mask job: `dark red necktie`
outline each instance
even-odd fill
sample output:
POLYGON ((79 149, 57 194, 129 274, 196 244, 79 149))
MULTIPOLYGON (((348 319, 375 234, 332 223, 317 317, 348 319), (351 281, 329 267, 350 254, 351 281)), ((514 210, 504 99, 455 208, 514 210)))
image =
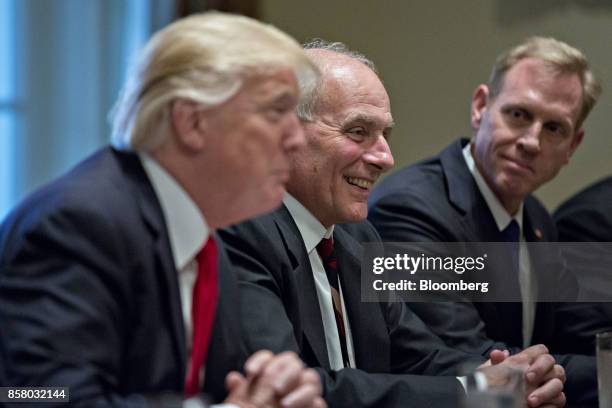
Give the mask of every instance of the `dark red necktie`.
POLYGON ((193 289, 192 310, 192 324, 193 328, 192 349, 185 384, 185 395, 191 396, 200 392, 200 374, 205 361, 212 333, 218 294, 218 274, 217 269, 218 251, 214 238, 210 236, 204 247, 200 251, 197 256, 198 269, 196 281, 193 289))
POLYGON ((333 243, 331 238, 323 238, 317 246, 317 250, 323 262, 327 278, 330 285, 334 314, 339 336, 344 367, 350 367, 350 361, 348 356, 348 352, 346 340, 346 333, 343 316, 341 299, 339 291, 339 283, 337 263, 333 243))

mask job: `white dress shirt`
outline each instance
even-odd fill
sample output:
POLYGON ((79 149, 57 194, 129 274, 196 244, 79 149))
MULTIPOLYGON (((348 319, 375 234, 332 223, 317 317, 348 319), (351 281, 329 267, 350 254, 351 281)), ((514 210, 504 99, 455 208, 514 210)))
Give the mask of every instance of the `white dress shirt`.
MULTIPOLYGON (((193 327, 191 313, 193 289, 197 275, 197 262, 195 258, 210 236, 209 228, 200 210, 185 191, 167 171, 148 155, 140 152, 139 157, 160 203, 168 232, 175 267, 178 272, 179 287, 184 325, 186 333, 187 353, 191 353, 192 331, 193 327)), ((186 399, 183 404, 184 408, 201 408, 205 406, 198 397, 186 399)), ((218 404, 210 408, 239 408, 232 404, 218 404)), ((204 369, 200 377, 201 384, 204 380, 204 369)))
MULTIPOLYGON (((308 254, 312 270, 324 328, 326 345, 331 368, 336 371, 344 368, 341 346, 336 322, 331 294, 331 288, 321 259, 316 248, 320 241, 324 238, 332 238, 334 226, 327 229, 297 200, 287 193, 285 197, 284 202, 295 222, 300 233, 308 254)), ((339 281, 340 296, 346 335, 346 341, 350 367, 355 367, 354 352, 351 331, 343 297, 342 286, 339 281)))
MULTIPOLYGON (((331 368, 336 371, 344 368, 343 359, 331 296, 331 289, 324 269, 323 262, 317 252, 316 247, 322 239, 332 237, 334 226, 327 229, 296 199, 287 193, 284 199, 284 203, 297 226, 308 254, 313 275, 323 322, 327 350, 331 368)), ((351 332, 342 292, 342 287, 339 281, 340 294, 346 334, 346 338, 350 367, 356 368, 351 332)), ((485 376, 477 371, 475 377, 479 389, 485 389, 487 384, 485 376)), ((467 389, 467 377, 457 377, 463 388, 467 389)))
POLYGON ((169 173, 147 154, 141 153, 140 158, 162 208, 169 237, 175 267, 178 272, 180 294, 183 318, 186 331, 187 349, 190 353, 192 337, 192 322, 191 313, 193 289, 197 275, 197 262, 195 258, 209 236, 209 229, 206 222, 199 209, 190 197, 169 173))
POLYGON ((522 314, 523 322, 522 327, 523 347, 527 347, 530 345, 535 317, 535 305, 534 301, 536 288, 536 283, 533 275, 531 272, 531 264, 523 229, 523 204, 522 202, 516 214, 512 216, 508 213, 486 182, 476 165, 471 152, 470 144, 468 143, 463 150, 464 159, 483 197, 494 218, 499 231, 503 231, 510 223, 513 219, 517 221, 520 229, 519 262, 519 283, 522 301, 522 314))

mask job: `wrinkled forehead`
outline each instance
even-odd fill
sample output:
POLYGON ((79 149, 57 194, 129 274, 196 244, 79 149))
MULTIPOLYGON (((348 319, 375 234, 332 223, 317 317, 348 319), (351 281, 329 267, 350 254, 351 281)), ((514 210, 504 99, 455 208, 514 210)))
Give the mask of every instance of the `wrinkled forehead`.
POLYGON ((382 83, 376 74, 366 66, 359 62, 354 61, 350 64, 329 66, 324 72, 318 97, 319 101, 319 107, 326 112, 334 112, 345 116, 360 117, 364 120, 379 122, 387 122, 383 127, 392 122, 390 102, 389 97, 382 83))
POLYGON ((564 72, 544 61, 530 58, 521 61, 515 65, 506 73, 502 87, 502 92, 509 90, 537 89, 540 93, 544 94, 552 99, 576 103, 580 104, 583 96, 582 83, 578 74, 573 72, 564 72))
POLYGON ((512 98, 520 102, 538 101, 551 106, 558 106, 569 112, 575 122, 580 114, 583 98, 583 89, 579 74, 570 72, 561 72, 543 61, 534 59, 525 59, 513 66, 505 75, 499 96, 503 95, 504 99, 512 98))

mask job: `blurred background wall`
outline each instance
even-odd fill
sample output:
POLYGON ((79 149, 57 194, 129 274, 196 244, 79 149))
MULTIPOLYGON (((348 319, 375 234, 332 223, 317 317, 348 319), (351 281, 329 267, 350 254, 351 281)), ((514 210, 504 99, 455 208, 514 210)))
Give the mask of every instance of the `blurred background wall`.
POLYGON ((595 72, 603 83, 604 93, 585 124, 586 138, 568 166, 563 169, 557 178, 540 189, 537 194, 551 210, 578 189, 612 171, 612 0, 406 0, 402 1, 350 0, 317 0, 303 1, 261 0, 261 14, 263 19, 285 30, 302 42, 314 37, 320 37, 330 41, 342 41, 372 58, 378 67, 391 99, 393 114, 396 124, 390 144, 397 163, 395 169, 435 154, 458 136, 470 136, 469 106, 473 90, 487 79, 496 56, 503 50, 531 35, 553 36, 580 49, 587 55, 595 72))
POLYGON ((332 41, 342 41, 371 57, 377 64, 391 98, 396 127, 391 144, 396 160, 396 169, 436 153, 457 136, 470 136, 469 105, 473 89, 487 79, 492 63, 499 52, 530 35, 550 35, 566 41, 584 51, 604 86, 604 94, 586 122, 586 138, 571 162, 554 181, 543 187, 537 194, 550 209, 584 186, 612 172, 612 48, 612 0, 399 0, 395 1, 349 0, 55 0, 0 0, 0 218, 27 193, 61 173, 98 147, 107 143, 110 129, 106 118, 119 90, 130 58, 152 33, 176 17, 207 8, 215 8, 245 13, 276 25, 303 42, 316 36, 332 41))

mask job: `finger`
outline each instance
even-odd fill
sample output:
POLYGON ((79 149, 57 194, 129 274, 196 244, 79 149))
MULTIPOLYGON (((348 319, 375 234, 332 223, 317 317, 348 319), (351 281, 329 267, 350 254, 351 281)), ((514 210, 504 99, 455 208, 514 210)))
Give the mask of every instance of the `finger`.
POLYGON ((550 354, 542 354, 544 355, 537 356, 533 362, 529 367, 526 372, 526 377, 528 382, 533 385, 538 385, 543 382, 545 377, 549 375, 550 373, 554 373, 554 369, 556 361, 550 354))
POLYGON ((489 356, 491 364, 494 365, 498 364, 505 360, 509 355, 509 352, 506 350, 496 350, 498 349, 491 351, 490 355, 489 356))
POLYGON ((225 379, 225 383, 228 394, 225 403, 232 404, 240 406, 239 402, 244 400, 247 394, 247 388, 248 386, 247 381, 239 372, 232 371, 227 375, 225 379))
POLYGON ((551 401, 554 401, 563 390, 563 385, 560 380, 555 378, 547 382, 543 385, 535 390, 528 396, 527 400, 529 407, 537 407, 543 404, 547 404, 551 401))
POLYGON ((281 400, 281 406, 284 408, 304 408, 312 406, 315 399, 319 397, 319 393, 317 387, 312 384, 306 384, 300 386, 294 390, 286 396, 281 400))
POLYGON ((245 363, 245 371, 248 377, 252 377, 258 375, 274 356, 273 353, 267 350, 260 350, 252 355, 245 363))
POLYGON ((320 376, 314 369, 310 368, 309 368, 305 370, 304 371, 302 375, 302 383, 309 383, 315 385, 317 388, 319 393, 323 392, 322 391, 321 377, 320 376))
POLYGON ((550 404, 556 407, 564 407, 566 404, 566 397, 563 391, 557 397, 550 401, 550 404))
POLYGON ((246 383, 246 379, 239 373, 235 371, 231 371, 233 372, 228 373, 225 379, 225 385, 228 392, 229 393, 230 393, 246 383))
POLYGON ((525 358, 530 365, 538 356, 545 354, 549 354, 548 349, 544 344, 539 344, 527 348, 511 357, 512 359, 519 358, 525 358))
POLYGON ((264 369, 263 374, 265 381, 271 383, 278 395, 283 395, 289 392, 299 384, 300 377, 303 373, 304 366, 302 362, 294 352, 284 352, 275 357, 268 363, 264 369))
POLYGON ((326 403, 322 397, 318 397, 313 401, 312 408, 327 408, 327 404, 326 403))
MULTIPOLYGON (((541 382, 542 383, 550 380, 554 378, 558 378, 563 383, 567 382, 566 381, 566 374, 564 369, 561 365, 557 364, 555 364, 552 370, 550 370, 548 374, 544 376, 544 377, 541 382)), ((537 385, 539 384, 535 384, 533 385, 537 385)))
POLYGON ((564 407, 566 403, 566 397, 564 393, 562 392, 555 398, 553 400, 539 406, 538 408, 553 408, 564 407))

